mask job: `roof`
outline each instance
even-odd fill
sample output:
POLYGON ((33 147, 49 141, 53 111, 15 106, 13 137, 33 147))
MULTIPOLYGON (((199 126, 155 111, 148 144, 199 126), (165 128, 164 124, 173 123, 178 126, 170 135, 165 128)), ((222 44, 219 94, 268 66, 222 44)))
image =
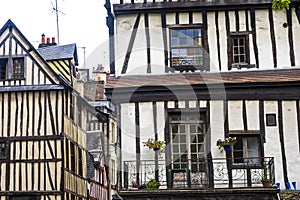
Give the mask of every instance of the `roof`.
POLYGON ((122 88, 145 87, 175 86, 194 85, 224 84, 238 84, 261 83, 274 83, 291 82, 300 81, 300 68, 291 68, 287 69, 261 70, 242 71, 214 73, 209 72, 197 73, 174 74, 156 75, 140 75, 132 76, 110 77, 105 87, 107 89, 122 88))
POLYGON ((62 45, 46 46, 48 47, 38 48, 37 50, 42 56, 46 61, 53 60, 61 60, 65 59, 69 60, 74 58, 75 64, 76 65, 78 65, 78 61, 76 44, 74 43, 72 44, 62 45))

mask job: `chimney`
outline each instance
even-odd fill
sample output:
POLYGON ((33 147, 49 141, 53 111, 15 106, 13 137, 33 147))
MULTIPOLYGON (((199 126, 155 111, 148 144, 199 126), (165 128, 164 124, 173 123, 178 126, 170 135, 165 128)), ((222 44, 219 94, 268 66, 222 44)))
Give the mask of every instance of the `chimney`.
POLYGON ((44 33, 40 36, 42 36, 41 40, 41 44, 45 44, 45 34, 44 33))
POLYGON ((41 48, 47 46, 45 43, 45 35, 44 32, 41 36, 41 42, 38 47, 39 48, 41 48))
POLYGON ((56 45, 57 43, 55 41, 55 37, 52 37, 52 41, 51 45, 56 45))
POLYGON ((51 38, 47 37, 47 42, 48 46, 50 43, 50 39, 51 38))

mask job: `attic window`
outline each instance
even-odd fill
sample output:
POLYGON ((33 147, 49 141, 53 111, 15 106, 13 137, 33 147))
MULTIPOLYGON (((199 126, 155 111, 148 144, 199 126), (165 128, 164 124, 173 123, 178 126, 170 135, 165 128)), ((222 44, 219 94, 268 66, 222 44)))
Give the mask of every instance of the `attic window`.
POLYGON ((24 57, 14 57, 16 58, 12 58, 12 67, 9 67, 9 59, 7 58, 0 58, 0 80, 15 79, 23 79, 25 78, 24 73, 24 57))
POLYGON ((203 42, 202 31, 201 26, 179 26, 177 27, 170 27, 170 65, 173 70, 185 71, 194 70, 198 69, 203 70, 204 64, 204 53, 203 42))

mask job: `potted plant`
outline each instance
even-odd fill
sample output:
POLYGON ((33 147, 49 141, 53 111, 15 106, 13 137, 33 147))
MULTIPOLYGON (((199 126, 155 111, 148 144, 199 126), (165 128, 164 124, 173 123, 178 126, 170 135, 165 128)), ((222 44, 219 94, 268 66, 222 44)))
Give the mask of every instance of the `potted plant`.
POLYGON ((152 179, 146 183, 146 189, 158 189, 160 187, 160 183, 155 179, 152 179))
POLYGON ((264 187, 271 187, 273 182, 270 178, 270 176, 268 168, 266 163, 265 162, 263 168, 262 183, 264 187))
POLYGON ((278 10, 279 9, 283 11, 289 10, 290 5, 291 1, 289 0, 273 0, 272 3, 272 7, 274 10, 278 10))
POLYGON ((226 137, 226 138, 222 140, 223 139, 218 139, 217 141, 217 145, 221 151, 222 152, 224 148, 226 150, 224 151, 229 151, 231 146, 233 146, 237 141, 236 137, 226 137))
POLYGON ((165 141, 154 140, 153 138, 149 138, 147 142, 143 142, 145 147, 146 145, 149 149, 150 150, 156 151, 160 153, 161 153, 161 152, 165 147, 165 141))

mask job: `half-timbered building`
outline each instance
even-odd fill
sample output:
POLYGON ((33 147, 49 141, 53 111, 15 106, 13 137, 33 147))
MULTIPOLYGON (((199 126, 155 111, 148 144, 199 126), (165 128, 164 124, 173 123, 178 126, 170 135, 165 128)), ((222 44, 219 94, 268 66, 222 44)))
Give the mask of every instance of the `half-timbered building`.
POLYGON ((299 106, 300 54, 300 23, 299 2, 293 0, 288 11, 272 10, 272 0, 254 1, 243 0, 235 1, 174 1, 156 0, 150 1, 123 0, 111 1, 107 0, 105 6, 107 10, 107 22, 110 38, 110 70, 112 74, 106 85, 106 96, 115 103, 118 117, 118 140, 121 146, 121 164, 122 174, 119 179, 121 186, 121 196, 125 199, 138 199, 148 195, 149 198, 166 199, 195 197, 229 199, 237 198, 252 199, 274 199, 278 191, 273 187, 268 188, 268 193, 262 186, 262 179, 268 178, 281 189, 297 189, 300 177, 296 169, 300 162, 300 110, 299 106), (151 193, 133 189, 143 185, 153 178, 160 182, 160 188, 169 189, 151 193), (150 138, 166 142, 166 147, 161 155, 149 149, 143 145, 150 138), (237 142, 227 151, 218 148, 217 141, 229 137, 237 138, 237 142), (243 193, 241 198, 236 188, 243 193), (177 187, 185 190, 173 190, 177 187))
POLYGON ((73 89, 73 71, 77 61, 76 45, 69 49, 73 56, 53 59, 48 55, 35 49, 10 19, 0 30, 0 97, 1 101, 0 110, 1 115, 0 132, 1 153, 0 164, 0 199, 86 199, 88 191, 86 177, 86 135, 84 130, 78 126, 76 115, 75 97, 73 89))

